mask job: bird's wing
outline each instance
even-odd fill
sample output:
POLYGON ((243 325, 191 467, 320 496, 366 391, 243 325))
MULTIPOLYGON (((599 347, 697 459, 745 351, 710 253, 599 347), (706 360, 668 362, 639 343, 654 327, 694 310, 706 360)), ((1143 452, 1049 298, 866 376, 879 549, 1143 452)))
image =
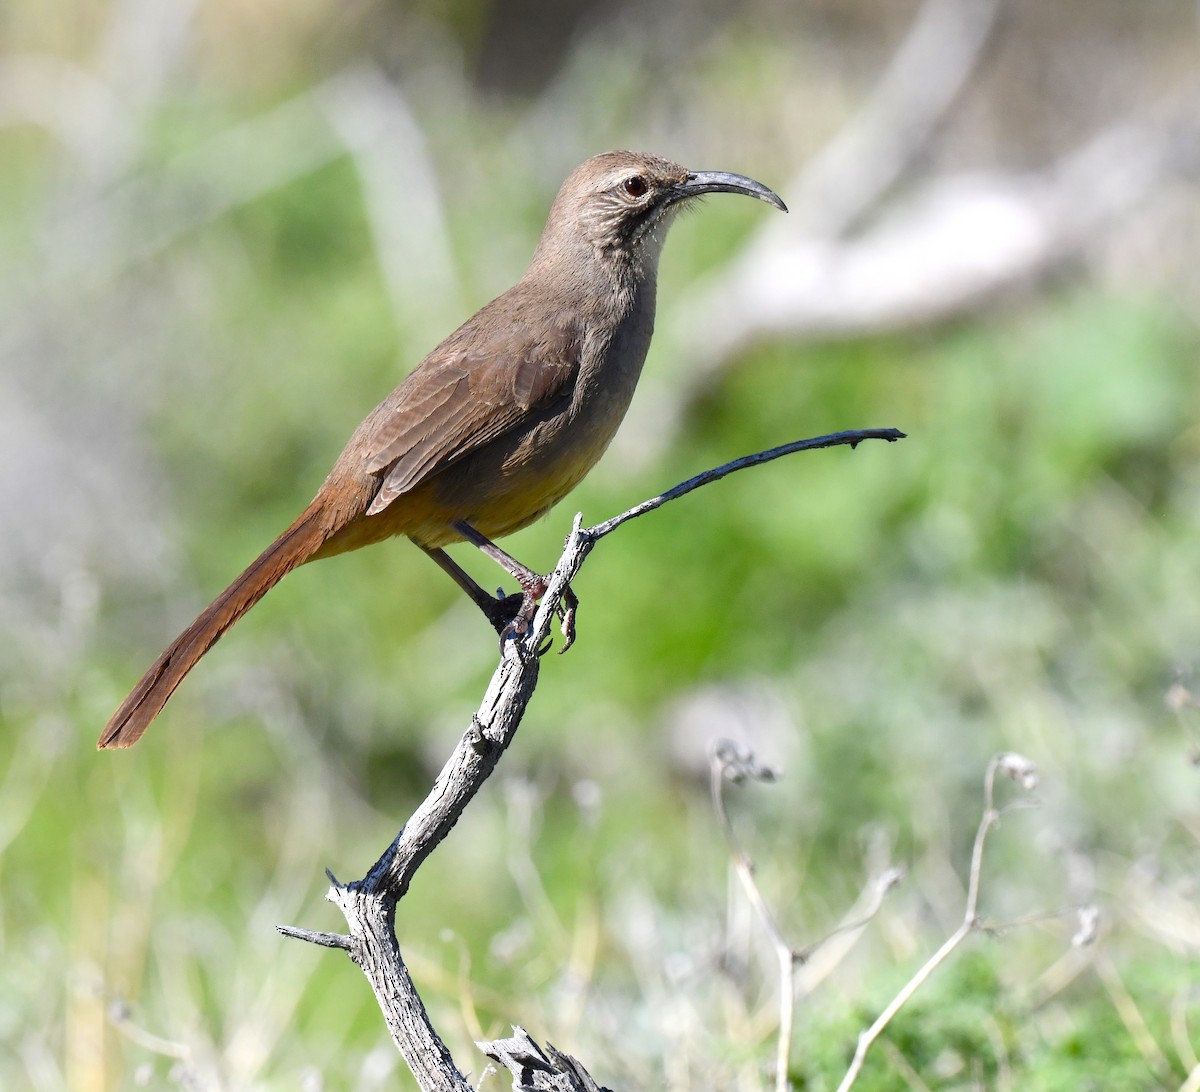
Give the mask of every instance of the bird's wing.
POLYGON ((369 473, 387 472, 367 514, 374 514, 427 478, 523 422, 572 389, 581 358, 582 338, 574 325, 558 324, 534 336, 502 338, 505 352, 490 352, 484 347, 446 345, 416 369, 385 404, 369 438, 366 466, 369 473))

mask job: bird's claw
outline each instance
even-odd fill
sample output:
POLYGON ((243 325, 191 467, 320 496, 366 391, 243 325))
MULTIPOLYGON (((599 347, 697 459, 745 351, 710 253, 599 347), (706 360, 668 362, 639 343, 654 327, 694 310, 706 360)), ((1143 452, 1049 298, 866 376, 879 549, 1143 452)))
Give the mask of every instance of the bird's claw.
POLYGON ((579 600, 568 584, 565 590, 557 611, 560 621, 560 627, 564 640, 564 645, 559 650, 559 655, 563 654, 573 645, 576 635, 576 618, 579 605, 579 600))
MULTIPOLYGON (((546 581, 541 579, 523 588, 522 592, 498 599, 488 615, 499 635, 501 649, 507 640, 518 640, 528 633, 532 625, 540 597, 545 591, 546 581)), ((568 585, 555 609, 565 643, 559 650, 559 654, 566 652, 574 643, 576 635, 576 618, 580 600, 568 585)), ((548 640, 536 650, 539 657, 549 651, 552 642, 548 640)))
POLYGON ((502 589, 498 591, 496 599, 481 606, 487 618, 500 637, 502 643, 507 637, 515 635, 511 631, 519 617, 524 605, 524 596, 518 592, 504 597, 502 589))

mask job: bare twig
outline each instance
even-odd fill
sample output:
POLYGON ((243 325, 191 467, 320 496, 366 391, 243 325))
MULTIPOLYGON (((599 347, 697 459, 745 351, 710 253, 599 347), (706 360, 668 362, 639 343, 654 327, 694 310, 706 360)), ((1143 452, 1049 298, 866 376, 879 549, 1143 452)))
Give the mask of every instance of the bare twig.
POLYGON ((845 1092, 854 1084, 861 1072, 868 1050, 904 1005, 973 930, 979 929, 978 904, 981 880, 983 851, 987 835, 999 822, 1002 814, 994 805, 994 786, 997 773, 1002 773, 1016 781, 1027 792, 1036 787, 1037 775, 1033 763, 1021 756, 1009 753, 996 756, 989 764, 985 777, 985 800, 983 814, 976 833, 971 857, 966 905, 962 923, 896 995, 870 1027, 860 1034, 852 1062, 837 1091, 845 1092))
MULTIPOLYGON (((343 885, 330 874, 331 886, 326 898, 337 905, 350 925, 348 935, 309 931, 288 926, 277 927, 287 936, 345 950, 368 977, 395 1043, 424 1091, 466 1092, 470 1087, 435 1032, 399 952, 394 930, 394 914, 418 867, 449 832, 497 764, 514 737, 537 683, 541 650, 562 601, 595 543, 624 523, 729 473, 798 451, 838 445, 854 446, 866 439, 898 440, 904 435, 896 429, 845 432, 786 445, 734 461, 700 475, 597 526, 583 529, 578 515, 528 633, 504 644, 501 659, 479 709, 426 797, 363 879, 343 885)), ((541 1085, 536 1088, 586 1089, 586 1084, 541 1085)))
POLYGON ((352 946, 351 938, 343 934, 321 931, 312 931, 291 926, 277 925, 277 931, 286 937, 302 940, 323 947, 352 951, 352 946))
POLYGON ((656 497, 649 499, 621 514, 588 529, 587 534, 594 540, 598 540, 629 520, 654 510, 668 502, 737 471, 762 464, 796 452, 842 445, 855 446, 867 439, 880 439, 892 442, 905 438, 906 434, 895 428, 846 431, 794 442, 738 459, 697 475, 656 497))

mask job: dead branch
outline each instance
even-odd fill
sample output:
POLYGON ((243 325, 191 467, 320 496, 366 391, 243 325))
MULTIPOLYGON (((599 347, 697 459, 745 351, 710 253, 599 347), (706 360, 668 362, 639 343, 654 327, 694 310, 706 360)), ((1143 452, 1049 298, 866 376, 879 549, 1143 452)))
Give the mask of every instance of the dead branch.
POLYGON ((544 1050, 532 1039, 524 1028, 516 1025, 513 1037, 475 1044, 490 1058, 512 1072, 514 1092, 612 1092, 598 1085, 578 1060, 558 1050, 549 1042, 544 1050))
MULTIPOLYGON (((364 878, 344 885, 329 874, 332 885, 326 897, 340 908, 349 926, 348 934, 312 931, 279 925, 282 934, 346 952, 369 979, 394 1041, 424 1092, 467 1092, 470 1088, 434 1029, 399 952, 394 928, 396 905, 406 892, 418 867, 447 835, 510 745, 536 687, 542 650, 563 598, 595 544, 624 523, 725 475, 798 451, 842 445, 854 446, 868 439, 899 440, 904 434, 893 428, 844 432, 785 445, 717 467, 592 528, 583 528, 578 516, 528 634, 505 642, 499 663, 479 709, 426 797, 364 878)), ((542 1084, 529 1087, 571 1089, 588 1085, 542 1084)))

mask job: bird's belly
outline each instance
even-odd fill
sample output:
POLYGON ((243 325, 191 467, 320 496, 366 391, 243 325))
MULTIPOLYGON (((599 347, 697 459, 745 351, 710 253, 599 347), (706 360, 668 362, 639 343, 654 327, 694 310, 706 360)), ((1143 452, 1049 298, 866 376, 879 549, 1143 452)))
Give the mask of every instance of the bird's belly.
MULTIPOLYGON (((622 329, 600 355, 602 362, 578 382, 570 402, 527 428, 499 437, 429 480, 438 501, 455 514, 453 521, 466 520, 485 537, 496 538, 515 532, 538 519, 579 484, 608 448, 629 407, 646 353, 651 326, 643 323, 631 337, 622 329)), ((431 543, 426 532, 411 536, 426 545, 439 545, 461 537, 453 533, 431 543)))
POLYGON ((402 533, 427 549, 462 540, 453 524, 465 521, 488 538, 504 537, 534 522, 570 492, 603 456, 626 413, 640 374, 653 326, 644 320, 616 329, 609 343, 595 347, 591 367, 585 364, 568 400, 470 452, 395 498, 382 512, 366 517, 344 543, 331 544, 335 552, 402 533))
POLYGON ((495 538, 510 534, 536 521, 575 487, 604 453, 620 421, 620 414, 615 422, 548 419, 517 440, 496 442, 442 472, 430 482, 436 497, 452 520, 466 520, 484 536, 495 538))
POLYGON ((518 437, 501 437, 426 479, 376 514, 355 519, 333 536, 315 556, 330 556, 403 534, 426 548, 440 547, 463 539, 453 525, 464 520, 489 539, 506 536, 536 521, 576 486, 605 451, 621 418, 578 421, 565 414, 545 420, 518 437))

